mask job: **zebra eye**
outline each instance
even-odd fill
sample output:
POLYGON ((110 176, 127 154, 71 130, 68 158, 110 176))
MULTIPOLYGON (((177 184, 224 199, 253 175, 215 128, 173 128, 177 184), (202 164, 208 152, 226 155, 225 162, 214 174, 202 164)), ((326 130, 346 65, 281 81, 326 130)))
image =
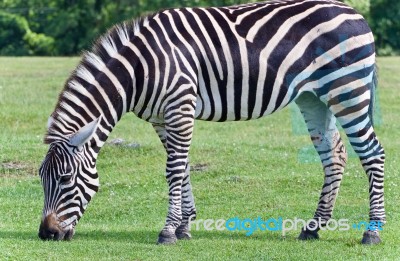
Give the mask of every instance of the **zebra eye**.
POLYGON ((60 177, 59 179, 60 183, 66 184, 70 182, 72 177, 72 174, 65 174, 61 176, 60 177))

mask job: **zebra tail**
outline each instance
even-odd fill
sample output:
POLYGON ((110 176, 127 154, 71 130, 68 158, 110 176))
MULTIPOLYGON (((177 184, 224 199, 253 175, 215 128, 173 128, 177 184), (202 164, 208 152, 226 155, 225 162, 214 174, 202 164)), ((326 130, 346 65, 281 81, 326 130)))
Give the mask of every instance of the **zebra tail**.
POLYGON ((375 125, 374 115, 376 102, 376 90, 378 86, 378 70, 377 65, 375 65, 373 73, 373 75, 370 91, 370 101, 368 114, 371 121, 372 126, 374 127, 375 125))

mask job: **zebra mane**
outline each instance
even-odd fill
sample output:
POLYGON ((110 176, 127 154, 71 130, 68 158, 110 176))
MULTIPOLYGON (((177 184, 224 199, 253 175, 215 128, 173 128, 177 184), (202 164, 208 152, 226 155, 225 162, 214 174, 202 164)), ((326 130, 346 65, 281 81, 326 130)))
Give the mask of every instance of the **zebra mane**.
POLYGON ((85 87, 80 83, 83 81, 90 83, 94 80, 94 76, 91 74, 92 68, 101 71, 106 66, 109 59, 118 54, 119 50, 130 43, 135 36, 139 33, 142 25, 148 22, 148 17, 140 17, 140 18, 129 20, 113 26, 105 33, 96 40, 90 50, 82 52, 81 59, 77 66, 66 81, 63 89, 60 93, 54 110, 49 119, 46 133, 44 139, 45 145, 60 140, 65 140, 66 136, 69 136, 75 133, 81 128, 99 116, 90 113, 88 118, 77 114, 69 104, 73 103, 78 104, 82 102, 77 98, 76 93, 81 93, 80 90, 84 92, 85 87))

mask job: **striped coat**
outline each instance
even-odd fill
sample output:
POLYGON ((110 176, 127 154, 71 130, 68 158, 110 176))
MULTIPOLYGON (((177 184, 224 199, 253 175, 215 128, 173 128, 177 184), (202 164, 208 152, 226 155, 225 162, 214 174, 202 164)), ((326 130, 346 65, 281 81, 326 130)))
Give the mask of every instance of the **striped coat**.
MULTIPOLYGON (((76 184, 78 180, 88 184, 78 191, 86 199, 76 214, 67 213, 68 206, 62 199, 61 193, 51 195, 59 195, 58 203, 48 206, 49 186, 45 185, 45 207, 42 224, 56 220, 68 220, 67 225, 59 229, 58 237, 65 238, 65 234, 73 230, 98 185, 95 163, 98 153, 115 125, 126 112, 132 112, 153 125, 167 152, 166 177, 169 188, 169 208, 165 226, 159 235, 159 243, 171 243, 180 238, 190 238, 189 223, 196 213, 190 181, 188 153, 195 119, 221 122, 255 119, 282 109, 294 100, 298 105, 306 121, 312 141, 321 158, 325 174, 325 179, 317 209, 314 216, 322 227, 330 219, 346 161, 347 155, 335 123, 339 121, 358 155, 370 181, 370 220, 385 220, 383 197, 383 175, 384 153, 372 127, 372 111, 375 88, 375 56, 373 35, 365 20, 352 8, 334 0, 286 0, 216 8, 184 8, 165 10, 138 20, 125 22, 114 27, 98 40, 92 49, 84 54, 80 63, 67 81, 51 116, 45 141, 51 145, 48 156, 56 154, 66 162, 74 162, 73 167, 85 162, 81 170, 71 167, 69 184, 76 184), (51 153, 62 145, 61 153, 51 153), (81 172, 92 173, 82 179, 81 172)), ((47 157, 41 168, 42 180, 53 179, 57 185, 50 189, 56 190, 63 186, 63 182, 56 183, 64 173, 47 157)), ((299 238, 304 239, 317 237, 319 226, 304 229, 299 238)), ((366 231, 363 243, 376 243, 379 238, 376 231, 366 231)), ((42 238, 48 237, 48 227, 41 225, 40 234, 42 238)))

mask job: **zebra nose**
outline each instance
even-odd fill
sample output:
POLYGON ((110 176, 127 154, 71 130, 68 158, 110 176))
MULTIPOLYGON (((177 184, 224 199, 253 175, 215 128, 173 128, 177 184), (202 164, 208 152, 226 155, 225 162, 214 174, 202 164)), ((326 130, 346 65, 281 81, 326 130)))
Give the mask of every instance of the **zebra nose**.
POLYGON ((42 221, 40 225, 39 230, 38 236, 43 240, 60 240, 64 238, 65 233, 59 228, 57 219, 55 214, 53 213, 48 215, 42 220, 42 221))

